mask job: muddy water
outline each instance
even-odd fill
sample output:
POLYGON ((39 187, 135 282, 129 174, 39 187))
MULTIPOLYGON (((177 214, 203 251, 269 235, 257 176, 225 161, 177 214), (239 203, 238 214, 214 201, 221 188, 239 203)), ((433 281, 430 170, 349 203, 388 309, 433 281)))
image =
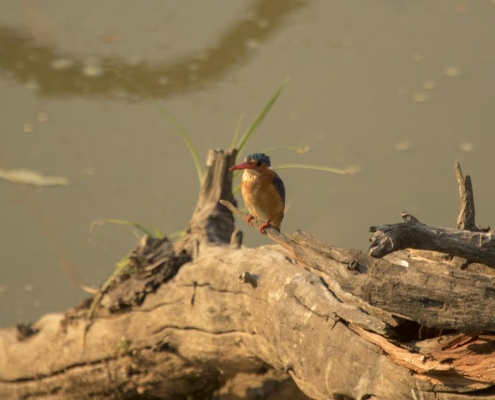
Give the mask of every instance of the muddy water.
MULTIPOLYGON (((131 220, 172 233, 185 227, 195 205, 198 183, 194 165, 174 127, 143 94, 110 71, 114 69, 157 99, 176 116, 193 139, 203 159, 209 148, 228 147, 240 113, 245 113, 244 128, 288 75, 291 81, 246 151, 258 151, 282 145, 310 146, 309 153, 279 152, 271 154, 274 164, 309 163, 340 168, 359 166, 362 173, 350 176, 303 170, 280 170, 286 185, 289 209, 282 230, 303 229, 331 244, 366 249, 369 225, 398 222, 404 209, 430 225, 454 226, 459 209, 453 164, 457 159, 474 180, 478 223, 495 225, 495 192, 491 177, 495 139, 495 7, 494 1, 302 1, 276 0, 203 3, 182 0, 135 2, 130 0, 72 2, 3 0, 0 5, 0 169, 28 168, 44 175, 69 178, 69 186, 41 187, 16 185, 0 179, 0 237, 2 260, 0 271, 0 325, 31 321, 48 311, 61 311, 85 297, 76 284, 96 285, 106 279, 116 262, 138 241, 129 227, 110 225, 97 228, 89 235, 88 228, 93 220, 113 218, 131 220)), ((269 242, 246 227, 246 244, 253 246, 269 242)))

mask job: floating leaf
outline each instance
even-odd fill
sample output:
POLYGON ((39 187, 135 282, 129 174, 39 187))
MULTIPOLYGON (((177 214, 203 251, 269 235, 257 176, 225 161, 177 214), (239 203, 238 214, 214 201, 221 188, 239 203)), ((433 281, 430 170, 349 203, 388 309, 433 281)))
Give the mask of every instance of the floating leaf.
POLYGON ((394 149, 397 151, 406 151, 412 149, 413 146, 411 142, 406 141, 404 142, 397 143, 394 145, 394 149))
POLYGON ((419 93, 414 93, 412 96, 412 101, 416 103, 425 103, 429 101, 429 95, 425 92, 417 92, 419 93))
POLYGON ((460 150, 464 151, 465 152, 473 152, 475 148, 474 144, 469 142, 464 142, 459 145, 460 150))
POLYGON ((428 90, 432 90, 435 89, 436 85, 434 81, 432 80, 425 80, 422 85, 424 89, 428 90))
POLYGON ((451 77, 457 77, 461 75, 461 70, 459 67, 451 66, 449 67, 447 67, 444 72, 446 76, 451 77))
POLYGON ((23 125, 22 129, 24 133, 32 133, 34 129, 32 124, 30 123, 27 123, 23 124, 23 125))
POLYGON ((0 169, 0 178, 16 184, 26 184, 33 185, 38 187, 49 186, 69 186, 69 179, 64 177, 54 176, 44 176, 39 172, 27 169, 14 169, 12 170, 0 169))

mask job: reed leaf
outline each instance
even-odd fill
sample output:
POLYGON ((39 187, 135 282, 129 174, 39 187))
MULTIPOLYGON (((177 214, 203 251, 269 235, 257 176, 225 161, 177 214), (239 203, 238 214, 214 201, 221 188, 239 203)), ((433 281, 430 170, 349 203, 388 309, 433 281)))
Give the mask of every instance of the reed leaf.
POLYGON ((280 95, 288 82, 287 78, 281 86, 269 100, 264 107, 260 113, 249 127, 244 133, 238 143, 236 147, 238 151, 237 158, 241 154, 244 148, 250 139, 264 119, 280 95))
POLYGON ((328 167, 303 164, 283 164, 275 167, 274 166, 274 170, 287 169, 305 169, 316 170, 334 173, 338 174, 342 174, 353 175, 361 171, 357 168, 340 169, 328 167))
POLYGON ((244 113, 241 113, 239 117, 233 137, 231 143, 231 147, 235 147, 236 142, 237 142, 241 127, 242 121, 244 117, 244 113))
POLYGON ((153 97, 142 88, 127 78, 121 75, 117 72, 113 70, 114 74, 121 79, 138 90, 139 91, 156 105, 167 117, 175 126, 185 142, 192 157, 195 164, 200 184, 201 184, 203 175, 203 171, 201 163, 196 149, 192 141, 189 136, 185 131, 179 121, 174 117, 172 113, 165 108, 153 97))
POLYGON ((132 221, 117 219, 108 219, 104 220, 97 220, 93 221, 90 225, 89 232, 92 232, 96 226, 102 226, 108 224, 112 224, 125 225, 130 226, 139 230, 150 237, 160 239, 162 239, 166 236, 157 228, 150 228, 138 223, 132 221))

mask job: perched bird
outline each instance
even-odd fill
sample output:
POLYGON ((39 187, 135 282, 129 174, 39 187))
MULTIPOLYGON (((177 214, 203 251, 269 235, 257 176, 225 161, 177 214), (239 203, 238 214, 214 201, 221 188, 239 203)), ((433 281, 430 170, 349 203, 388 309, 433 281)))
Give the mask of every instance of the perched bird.
POLYGON ((236 170, 244 170, 241 182, 241 191, 244 202, 249 212, 246 222, 249 224, 253 217, 267 221, 258 229, 262 234, 266 234, 265 228, 271 225, 279 231, 284 214, 285 206, 285 187, 280 177, 274 171, 271 167, 270 157, 262 153, 254 153, 246 157, 243 163, 238 164, 230 168, 231 171, 236 170))

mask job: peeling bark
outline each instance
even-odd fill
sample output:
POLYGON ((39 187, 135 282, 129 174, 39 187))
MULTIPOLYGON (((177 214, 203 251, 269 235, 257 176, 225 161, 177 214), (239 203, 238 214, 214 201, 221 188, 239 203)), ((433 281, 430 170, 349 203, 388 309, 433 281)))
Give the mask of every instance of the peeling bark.
MULTIPOLYGON (((178 242, 145 237, 130 255, 128 268, 107 288, 96 295, 98 300, 91 324, 87 318, 90 300, 62 314, 48 314, 33 324, 0 330, 0 398, 25 399, 130 399, 145 398, 182 399, 227 398, 237 384, 242 397, 255 399, 255 391, 265 398, 366 399, 495 399, 495 313, 490 306, 495 296, 495 276, 489 248, 468 242, 474 237, 491 233, 429 228, 408 215, 406 223, 377 227, 368 254, 355 250, 341 249, 320 242, 301 230, 289 236, 267 227, 267 236, 277 244, 254 249, 242 248, 242 233, 234 229, 233 213, 242 218, 246 216, 233 205, 229 168, 235 161, 235 150, 210 152, 200 196, 186 236, 178 242), (471 261, 483 260, 486 265, 466 265, 460 254, 471 261), (446 252, 449 256, 419 249, 433 250, 446 252), (429 231, 428 241, 420 240, 429 231), (383 260, 373 257, 388 254, 383 260), (242 384, 245 377, 253 383, 242 384)), ((465 223, 474 227, 474 211, 465 223)), ((263 223, 253 219, 255 228, 263 223)))

